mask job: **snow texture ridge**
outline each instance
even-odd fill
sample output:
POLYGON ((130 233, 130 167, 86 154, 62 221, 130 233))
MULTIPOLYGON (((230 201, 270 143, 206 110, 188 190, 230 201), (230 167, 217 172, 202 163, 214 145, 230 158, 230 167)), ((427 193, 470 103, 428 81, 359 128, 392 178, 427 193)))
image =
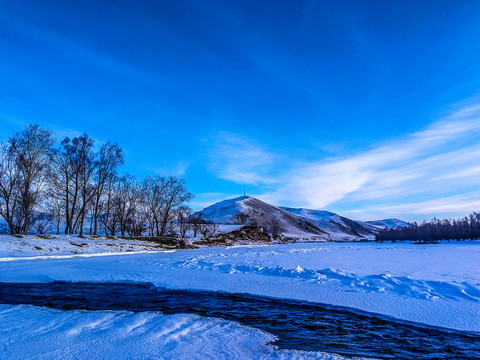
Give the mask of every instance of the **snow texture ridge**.
POLYGON ((339 360, 344 358, 337 355, 313 352, 282 350, 268 344, 276 339, 271 335, 233 322, 184 314, 164 315, 159 312, 149 312, 133 313, 125 311, 64 311, 21 305, 0 305, 0 337, 2 344, 0 359, 23 359, 28 358, 41 360, 96 359, 223 359, 298 359, 339 360))

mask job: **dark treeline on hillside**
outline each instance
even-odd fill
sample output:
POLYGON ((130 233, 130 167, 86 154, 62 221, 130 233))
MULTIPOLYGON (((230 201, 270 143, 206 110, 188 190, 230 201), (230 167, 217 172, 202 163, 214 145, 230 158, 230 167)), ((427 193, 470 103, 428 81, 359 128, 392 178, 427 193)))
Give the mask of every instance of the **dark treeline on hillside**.
POLYGON ((429 222, 423 222, 419 224, 415 222, 408 227, 390 228, 383 229, 378 232, 376 236, 376 241, 399 241, 410 240, 420 242, 435 242, 441 240, 474 240, 480 238, 480 214, 473 213, 468 216, 457 220, 447 219, 434 219, 429 222))
POLYGON ((193 195, 187 190, 184 179, 175 176, 165 177, 157 175, 140 180, 128 174, 120 175, 119 168, 124 162, 124 152, 116 143, 108 142, 95 147, 93 139, 86 134, 71 139, 67 137, 57 144, 52 133, 36 124, 26 126, 24 130, 14 135, 0 146, 0 216, 6 221, 8 228, 4 229, 12 234, 42 233, 89 234, 96 234, 114 235, 118 234, 139 236, 144 234, 160 236, 174 232, 171 225, 185 222, 172 220, 185 219, 192 213, 184 204, 192 199, 193 195))

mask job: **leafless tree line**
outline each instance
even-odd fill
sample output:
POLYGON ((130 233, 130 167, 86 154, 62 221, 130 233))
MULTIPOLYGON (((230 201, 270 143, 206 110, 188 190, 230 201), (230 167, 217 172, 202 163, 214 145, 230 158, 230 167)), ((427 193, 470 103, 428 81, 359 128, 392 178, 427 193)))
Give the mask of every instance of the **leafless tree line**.
POLYGON ((387 228, 379 231, 376 236, 376 241, 398 241, 409 240, 423 242, 435 242, 441 240, 472 240, 480 238, 480 214, 473 213, 468 216, 458 219, 439 219, 435 218, 429 222, 423 222, 419 224, 415 222, 408 226, 396 228, 387 228))
POLYGON ((52 132, 41 128, 38 124, 26 126, 24 130, 14 135, 7 141, 0 145, 0 216, 4 218, 11 234, 44 233, 49 232, 84 235, 86 231, 92 235, 126 235, 139 236, 145 234, 152 236, 160 236, 177 232, 184 238, 188 228, 194 227, 190 221, 192 211, 184 205, 194 197, 186 187, 184 179, 174 176, 166 177, 160 176, 148 177, 141 181, 130 175, 119 176, 119 168, 124 162, 124 152, 116 143, 108 142, 96 147, 93 139, 86 134, 71 139, 67 137, 56 145, 52 132))

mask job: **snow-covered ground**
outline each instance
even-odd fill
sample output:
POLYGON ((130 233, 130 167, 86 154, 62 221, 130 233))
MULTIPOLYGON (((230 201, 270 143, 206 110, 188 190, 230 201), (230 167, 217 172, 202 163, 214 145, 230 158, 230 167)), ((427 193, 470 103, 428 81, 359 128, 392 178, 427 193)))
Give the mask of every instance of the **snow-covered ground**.
MULTIPOLYGON (((47 257, 21 258, 13 262, 10 254, 4 251, 0 262, 0 282, 86 281, 91 282, 150 282, 158 286, 173 289, 203 290, 253 294, 272 297, 302 300, 352 308, 430 325, 480 332, 480 242, 452 243, 434 245, 351 243, 296 244, 261 246, 242 246, 226 248, 206 248, 146 254, 130 254, 126 256, 82 257, 52 259, 47 257)), ((77 358, 77 353, 95 341, 101 351, 116 353, 123 344, 138 344, 138 358, 148 353, 154 358, 159 350, 164 358, 212 358, 223 357, 208 354, 226 354, 231 358, 323 358, 325 354, 277 351, 269 344, 269 335, 229 322, 188 315, 134 314, 123 312, 63 312, 23 306, 2 305, 0 309, 0 337, 5 349, 12 349, 9 358, 24 351, 22 345, 31 344, 33 350, 53 334, 59 334, 52 347, 45 347, 39 358, 77 358), (195 344, 205 347, 205 357, 197 354, 195 344), (190 344, 181 340, 189 338, 190 344)))

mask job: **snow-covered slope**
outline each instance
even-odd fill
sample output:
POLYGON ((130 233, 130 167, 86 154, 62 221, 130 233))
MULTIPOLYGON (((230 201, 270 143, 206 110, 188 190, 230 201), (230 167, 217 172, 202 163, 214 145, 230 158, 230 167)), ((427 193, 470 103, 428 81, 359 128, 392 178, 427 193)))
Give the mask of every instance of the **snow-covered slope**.
POLYGON ((409 227, 411 225, 410 224, 404 221, 397 219, 383 219, 385 220, 369 221, 363 222, 368 226, 372 226, 378 229, 389 228, 405 227, 409 227))
POLYGON ((406 222, 396 219, 389 219, 365 222, 352 220, 329 211, 300 208, 276 207, 253 197, 244 196, 226 200, 214 204, 194 214, 212 222, 225 225, 255 225, 263 228, 268 232, 272 232, 274 222, 282 235, 300 238, 334 240, 373 240, 378 230, 388 227, 410 226, 406 222))
POLYGON ((262 228, 269 232, 274 232, 274 227, 278 228, 280 233, 286 236, 317 238, 329 238, 326 232, 314 225, 307 219, 249 196, 243 196, 236 198, 222 201, 212 205, 195 214, 206 220, 212 221, 219 224, 233 224, 255 225, 262 228))
POLYGON ((282 207, 284 210, 302 217, 306 219, 330 235, 330 238, 334 240, 349 239, 355 239, 362 238, 373 239, 374 235, 374 231, 372 229, 365 226, 359 222, 349 219, 328 211, 316 210, 301 208, 290 208, 282 207))
POLYGON ((242 212, 246 206, 244 204, 246 200, 250 199, 249 195, 236 198, 229 199, 216 203, 194 214, 194 216, 201 216, 204 220, 212 221, 219 224, 232 225, 238 225, 239 223, 237 218, 238 214, 242 212))
POLYGON ((244 196, 221 201, 206 208, 196 214, 207 220, 220 224, 236 224, 255 225, 263 228, 269 232, 273 232, 274 223, 279 228, 279 232, 285 236, 314 239, 343 240, 373 239, 376 228, 372 225, 368 227, 360 223, 327 211, 278 207, 271 205, 253 197, 244 196))

